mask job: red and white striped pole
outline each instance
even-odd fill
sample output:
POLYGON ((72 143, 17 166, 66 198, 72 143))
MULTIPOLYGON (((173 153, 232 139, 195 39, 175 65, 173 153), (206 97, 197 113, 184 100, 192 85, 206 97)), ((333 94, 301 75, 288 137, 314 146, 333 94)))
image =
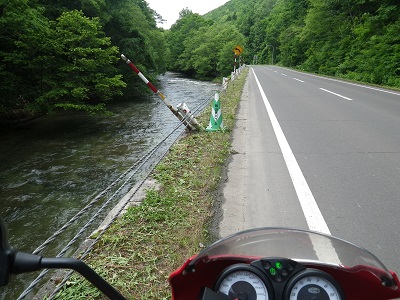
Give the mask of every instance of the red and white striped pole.
POLYGON ((184 121, 183 122, 187 128, 191 130, 200 129, 200 126, 197 121, 194 117, 190 117, 188 121, 187 116, 182 116, 181 114, 166 98, 139 70, 125 55, 121 54, 121 57, 126 63, 143 81, 153 92, 159 96, 159 97, 164 103, 180 121, 184 121))

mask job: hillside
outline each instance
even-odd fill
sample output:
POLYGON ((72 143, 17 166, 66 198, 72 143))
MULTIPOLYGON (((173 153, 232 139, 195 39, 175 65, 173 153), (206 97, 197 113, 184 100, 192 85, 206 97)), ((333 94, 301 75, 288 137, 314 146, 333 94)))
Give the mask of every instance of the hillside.
POLYGON ((272 55, 274 55, 274 62, 284 66, 297 68, 312 72, 362 81, 374 84, 400 87, 400 18, 400 7, 397 0, 371 0, 367 1, 351 0, 345 2, 330 0, 253 0, 245 1, 231 0, 224 5, 208 13, 203 17, 216 23, 227 23, 235 26, 245 37, 245 60, 251 63, 256 56, 258 63, 272 64, 272 55))

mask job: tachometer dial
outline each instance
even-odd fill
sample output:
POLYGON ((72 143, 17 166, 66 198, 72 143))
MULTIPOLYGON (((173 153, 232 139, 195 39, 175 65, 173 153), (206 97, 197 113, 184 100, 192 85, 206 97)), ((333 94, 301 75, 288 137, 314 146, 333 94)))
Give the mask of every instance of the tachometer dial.
POLYGON ((238 264, 226 269, 221 275, 216 286, 216 290, 227 295, 232 299, 242 300, 270 300, 270 295, 272 288, 269 283, 267 277, 258 270, 248 265, 238 264))
POLYGON ((328 274, 324 272, 317 270, 308 269, 307 271, 301 272, 291 279, 286 289, 286 295, 285 299, 292 300, 306 300, 310 299, 321 300, 344 300, 344 297, 342 293, 340 288, 333 278, 328 274))

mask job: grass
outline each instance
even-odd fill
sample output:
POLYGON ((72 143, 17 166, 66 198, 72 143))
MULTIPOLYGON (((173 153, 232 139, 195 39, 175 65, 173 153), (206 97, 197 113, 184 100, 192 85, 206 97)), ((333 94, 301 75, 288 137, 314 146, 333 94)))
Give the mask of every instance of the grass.
MULTIPOLYGON (((231 154, 231 133, 235 123, 235 117, 247 73, 246 69, 235 82, 230 84, 228 90, 220 95, 221 107, 225 130, 210 133, 205 131, 188 134, 173 145, 168 154, 156 168, 152 175, 162 188, 149 190, 141 205, 131 207, 108 231, 94 249, 87 262, 128 299, 171 299, 171 294, 167 279, 170 273, 180 266, 186 259, 200 251, 203 245, 211 241, 209 225, 214 213, 213 206, 222 175, 222 168, 231 154)), ((56 299, 104 299, 102 295, 80 276, 74 276, 56 299)), ((197 118, 200 124, 208 126, 211 108, 197 118)))

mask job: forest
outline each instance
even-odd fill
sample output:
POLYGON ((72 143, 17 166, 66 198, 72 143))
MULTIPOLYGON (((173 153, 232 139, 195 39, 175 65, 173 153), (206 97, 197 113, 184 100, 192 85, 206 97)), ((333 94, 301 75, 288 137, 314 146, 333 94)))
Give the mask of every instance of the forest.
POLYGON ((400 6, 398 0, 251 0, 247 1, 231 0, 221 7, 207 14, 207 18, 235 25, 238 30, 246 37, 246 61, 251 64, 256 55, 259 63, 272 63, 272 54, 276 64, 315 73, 339 77, 374 84, 400 88, 400 6))
POLYGON ((155 74, 165 72, 166 68, 166 58, 165 53, 167 46, 163 31, 156 26, 160 16, 148 6, 147 2, 143 0, 26 0, 1 0, 0 9, 0 96, 0 123, 5 124, 27 120, 55 112, 59 109, 85 111, 91 114, 107 112, 106 103, 123 94, 132 94, 142 92, 139 80, 120 60, 121 53, 132 59, 143 72, 151 71, 155 74))
POLYGON ((0 124, 26 120, 55 112, 60 109, 85 111, 91 114, 107 112, 107 103, 120 96, 147 92, 137 77, 124 64, 119 58, 122 53, 132 60, 147 77, 154 78, 167 70, 182 72, 187 75, 202 79, 211 79, 229 75, 233 68, 233 49, 237 44, 245 49, 240 59, 247 64, 276 64, 310 72, 391 87, 400 88, 400 7, 397 0, 233 0, 203 16, 183 8, 180 17, 168 31, 158 26, 162 19, 162 12, 153 11, 145 0, 0 0, 0 124))

